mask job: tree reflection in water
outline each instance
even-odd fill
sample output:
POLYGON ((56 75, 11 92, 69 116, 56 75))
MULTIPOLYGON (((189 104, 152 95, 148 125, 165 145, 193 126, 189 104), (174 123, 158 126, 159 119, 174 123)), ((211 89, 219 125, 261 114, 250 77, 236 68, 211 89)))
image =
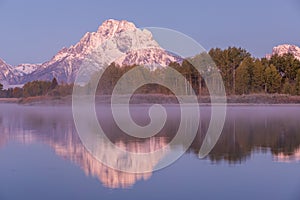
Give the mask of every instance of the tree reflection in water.
MULTIPOLYGON (((151 173, 140 174, 120 172, 104 165, 92 156, 81 143, 75 128, 70 107, 38 107, 7 105, 0 105, 1 109, 0 116, 0 147, 3 147, 7 142, 11 140, 26 144, 31 144, 37 142, 43 142, 51 147, 55 150, 56 154, 80 166, 86 175, 96 177, 107 187, 112 188, 126 188, 132 186, 137 180, 146 180, 151 177, 151 173)), ((214 148, 206 158, 217 164, 221 161, 225 161, 229 163, 237 164, 248 160, 253 152, 271 152, 275 161, 280 161, 287 162, 300 160, 300 125, 298 117, 300 113, 300 109, 296 106, 232 106, 228 108, 226 122, 222 134, 218 142, 214 148)), ((110 140, 119 147, 134 152, 147 152, 162 148, 167 145, 174 136, 177 130, 180 117, 174 114, 169 116, 166 125, 158 134, 153 137, 145 139, 134 138, 123 133, 109 117, 108 115, 100 115, 99 120, 104 128, 110 140)), ((209 107, 203 107, 201 110, 200 126, 196 137, 189 149, 188 152, 197 156, 209 124, 210 115, 210 111, 209 107)), ((127 157, 114 157, 114 155, 107 155, 111 159, 115 159, 117 164, 125 165, 131 165, 131 160, 127 157)), ((140 124, 146 124, 148 119, 146 115, 143 117, 138 117, 133 114, 133 118, 140 124)), ((151 162, 147 162, 148 167, 152 168, 160 161, 161 157, 156 158, 151 158, 151 162)), ((182 144, 179 143, 169 148, 175 149, 182 144)), ((174 106, 171 108, 178 112, 178 108, 174 106)), ((188 127, 185 134, 189 134, 188 127)))

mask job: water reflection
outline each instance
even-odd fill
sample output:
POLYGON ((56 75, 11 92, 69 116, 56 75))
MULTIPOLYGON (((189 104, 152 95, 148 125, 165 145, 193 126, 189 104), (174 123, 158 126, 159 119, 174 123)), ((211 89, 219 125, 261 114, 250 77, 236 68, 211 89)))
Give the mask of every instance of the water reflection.
MULTIPOLYGON (((76 132, 71 113, 71 108, 67 107, 25 107, 13 105, 0 105, 0 147, 4 147, 9 141, 16 141, 26 145, 38 142, 42 142, 52 147, 57 155, 80 166, 87 176, 97 177, 106 187, 113 188, 126 188, 131 186, 139 180, 146 180, 151 177, 151 173, 138 174, 121 172, 107 167, 93 157, 83 146, 76 132)), ((252 152, 271 152, 275 161, 292 161, 300 159, 300 124, 298 118, 300 112, 300 108, 293 106, 279 106, 275 107, 269 106, 265 107, 261 106, 236 106, 228 108, 228 114, 225 126, 221 136, 216 146, 207 158, 217 165, 219 161, 225 161, 229 163, 239 163, 244 162, 250 158, 252 152)), ((161 132, 154 137, 146 139, 139 139, 131 137, 121 132, 115 124, 106 117, 99 119, 108 134, 109 139, 118 146, 133 152, 148 152, 166 146, 174 136, 178 127, 178 116, 173 114, 168 119, 167 123, 161 132)), ((209 124, 210 114, 208 106, 201 108, 201 119, 198 133, 194 141, 188 151, 197 156, 209 124)), ((113 159, 118 163, 122 165, 126 165, 131 162, 130 158, 112 155, 106 155, 109 159, 113 159)), ((161 157, 153 157, 150 162, 142 163, 149 165, 146 167, 153 168, 161 159, 161 157)), ((137 117, 133 112, 133 117, 140 124, 147 123, 147 116, 141 117, 137 117)), ((183 144, 179 143, 170 147, 173 152, 183 144)), ((179 111, 175 106, 168 108, 175 112, 179 111)), ((185 134, 189 134, 188 127, 185 134)), ((137 110, 146 108, 137 108, 137 110)))
POLYGON ((282 153, 282 152, 276 155, 274 156, 276 157, 274 157, 276 161, 283 162, 289 162, 300 161, 300 148, 297 149, 293 152, 286 154, 288 153, 282 153))
POLYGON ((227 121, 220 139, 218 143, 208 157, 213 161, 226 160, 231 163, 239 163, 249 158, 250 158, 252 152, 263 152, 270 151, 275 158, 279 155, 285 156, 294 154, 299 147, 300 141, 300 121, 299 116, 300 112, 300 108, 296 106, 259 106, 253 107, 235 107, 229 108, 228 112, 227 121))

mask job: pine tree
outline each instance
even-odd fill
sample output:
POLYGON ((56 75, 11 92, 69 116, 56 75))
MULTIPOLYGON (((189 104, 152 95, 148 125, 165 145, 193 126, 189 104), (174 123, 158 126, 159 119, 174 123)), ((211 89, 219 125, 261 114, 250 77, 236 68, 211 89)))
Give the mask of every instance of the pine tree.
POLYGON ((270 65, 270 66, 266 68, 265 73, 265 77, 266 91, 269 93, 274 93, 279 92, 281 85, 281 79, 282 79, 279 73, 274 65, 270 65))
POLYGON ((253 68, 252 87, 252 91, 255 92, 259 92, 263 91, 264 87, 264 72, 265 68, 263 64, 260 60, 256 60, 254 63, 253 68))
POLYGON ((283 78, 287 78, 290 80, 295 80, 297 72, 297 71, 300 67, 300 61, 295 58, 292 54, 285 54, 281 56, 277 55, 273 55, 270 60, 269 63, 274 65, 278 71, 282 74, 283 74, 283 78))
POLYGON ((0 91, 4 90, 3 89, 3 84, 0 83, 0 91))
POLYGON ((235 47, 229 47, 228 49, 222 50, 218 48, 210 50, 209 54, 212 58, 216 64, 216 66, 220 69, 222 77, 224 81, 225 89, 226 87, 227 92, 230 92, 235 93, 235 89, 236 83, 235 85, 236 79, 236 70, 244 59, 248 57, 251 57, 251 54, 244 49, 235 47))
POLYGON ((290 82, 288 78, 286 78, 284 83, 282 92, 285 94, 291 94, 292 92, 292 90, 290 82))
POLYGON ((57 79, 55 78, 53 78, 51 83, 50 90, 51 90, 55 89, 58 85, 57 79))
POLYGON ((298 69, 296 77, 295 87, 295 91, 296 95, 300 95, 300 69, 298 69))
POLYGON ((250 58, 251 55, 245 49, 233 47, 229 47, 228 49, 229 55, 229 63, 228 63, 232 71, 232 89, 234 93, 235 91, 235 90, 236 84, 235 86, 236 78, 236 70, 242 61, 246 58, 250 58))
POLYGON ((236 92, 239 94, 247 94, 250 92, 251 86, 252 71, 253 67, 253 62, 252 58, 245 58, 237 69, 236 72, 236 92))

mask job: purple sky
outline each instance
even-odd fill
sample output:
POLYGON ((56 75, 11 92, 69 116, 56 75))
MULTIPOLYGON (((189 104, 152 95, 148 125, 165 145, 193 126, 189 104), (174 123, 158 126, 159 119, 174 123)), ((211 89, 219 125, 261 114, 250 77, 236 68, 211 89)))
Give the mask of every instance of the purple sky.
POLYGON ((286 43, 300 45, 300 0, 257 0, 245 1, 233 0, 185 1, 161 1, 156 0, 148 1, 105 1, 91 0, 87 1, 67 0, 63 1, 53 0, 0 0, 0 58, 4 59, 7 63, 15 65, 21 63, 40 63, 48 60, 62 48, 75 44, 88 31, 96 31, 99 25, 105 20, 110 18, 117 19, 124 19, 134 22, 137 27, 144 27, 151 26, 171 28, 184 33, 192 37, 208 50, 213 47, 219 47, 224 48, 232 45, 244 47, 255 56, 261 57, 270 52, 275 45, 286 43))

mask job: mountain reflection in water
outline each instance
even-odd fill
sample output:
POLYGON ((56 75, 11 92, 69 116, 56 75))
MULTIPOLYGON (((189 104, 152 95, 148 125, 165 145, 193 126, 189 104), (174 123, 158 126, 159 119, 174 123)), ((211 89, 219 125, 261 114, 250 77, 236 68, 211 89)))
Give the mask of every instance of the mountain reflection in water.
MULTIPOLYGON (((82 144, 76 132, 70 107, 54 107, 22 106, 6 104, 2 104, 0 115, 0 148, 4 146, 10 141, 15 141, 25 144, 32 144, 38 142, 42 142, 52 147, 57 155, 80 166, 87 176, 97 177, 107 188, 126 188, 130 187, 139 180, 146 180, 150 178, 152 174, 150 173, 139 174, 122 172, 105 166, 91 155, 82 144)), ((214 164, 218 164, 219 161, 224 161, 234 165, 248 160, 253 152, 271 152, 275 161, 290 162, 300 160, 300 152, 299 148, 300 142, 300 125, 298 117, 300 112, 300 108, 296 106, 232 106, 228 108, 226 122, 221 136, 217 144, 207 157, 214 164)), ((177 106, 168 106, 167 112, 173 112, 168 117, 167 123, 160 133, 150 138, 144 139, 134 138, 125 134, 118 128, 109 115, 103 115, 99 114, 99 120, 109 139, 120 148, 126 149, 132 152, 147 152, 164 147, 170 142, 177 130, 180 117, 180 113, 177 106)), ((189 148, 187 153, 191 153, 197 156, 209 124, 210 115, 210 111, 209 107, 201 107, 201 113, 200 126, 196 137, 192 144, 189 148)), ((148 106, 137 106, 133 111, 133 119, 140 124, 146 124, 150 121, 147 115, 140 115, 141 111, 145 112, 148 106)), ((151 158, 151 162, 147 162, 148 167, 153 168, 161 159, 163 155, 161 157, 151 158)), ((106 155, 111 159, 115 159, 117 163, 121 158, 115 157, 113 155, 106 155)), ((130 163, 130 158, 123 158, 122 163, 130 163)), ((177 144, 170 147, 171 151, 183 144, 177 144)), ((187 127, 186 134, 190 134, 187 127)))

